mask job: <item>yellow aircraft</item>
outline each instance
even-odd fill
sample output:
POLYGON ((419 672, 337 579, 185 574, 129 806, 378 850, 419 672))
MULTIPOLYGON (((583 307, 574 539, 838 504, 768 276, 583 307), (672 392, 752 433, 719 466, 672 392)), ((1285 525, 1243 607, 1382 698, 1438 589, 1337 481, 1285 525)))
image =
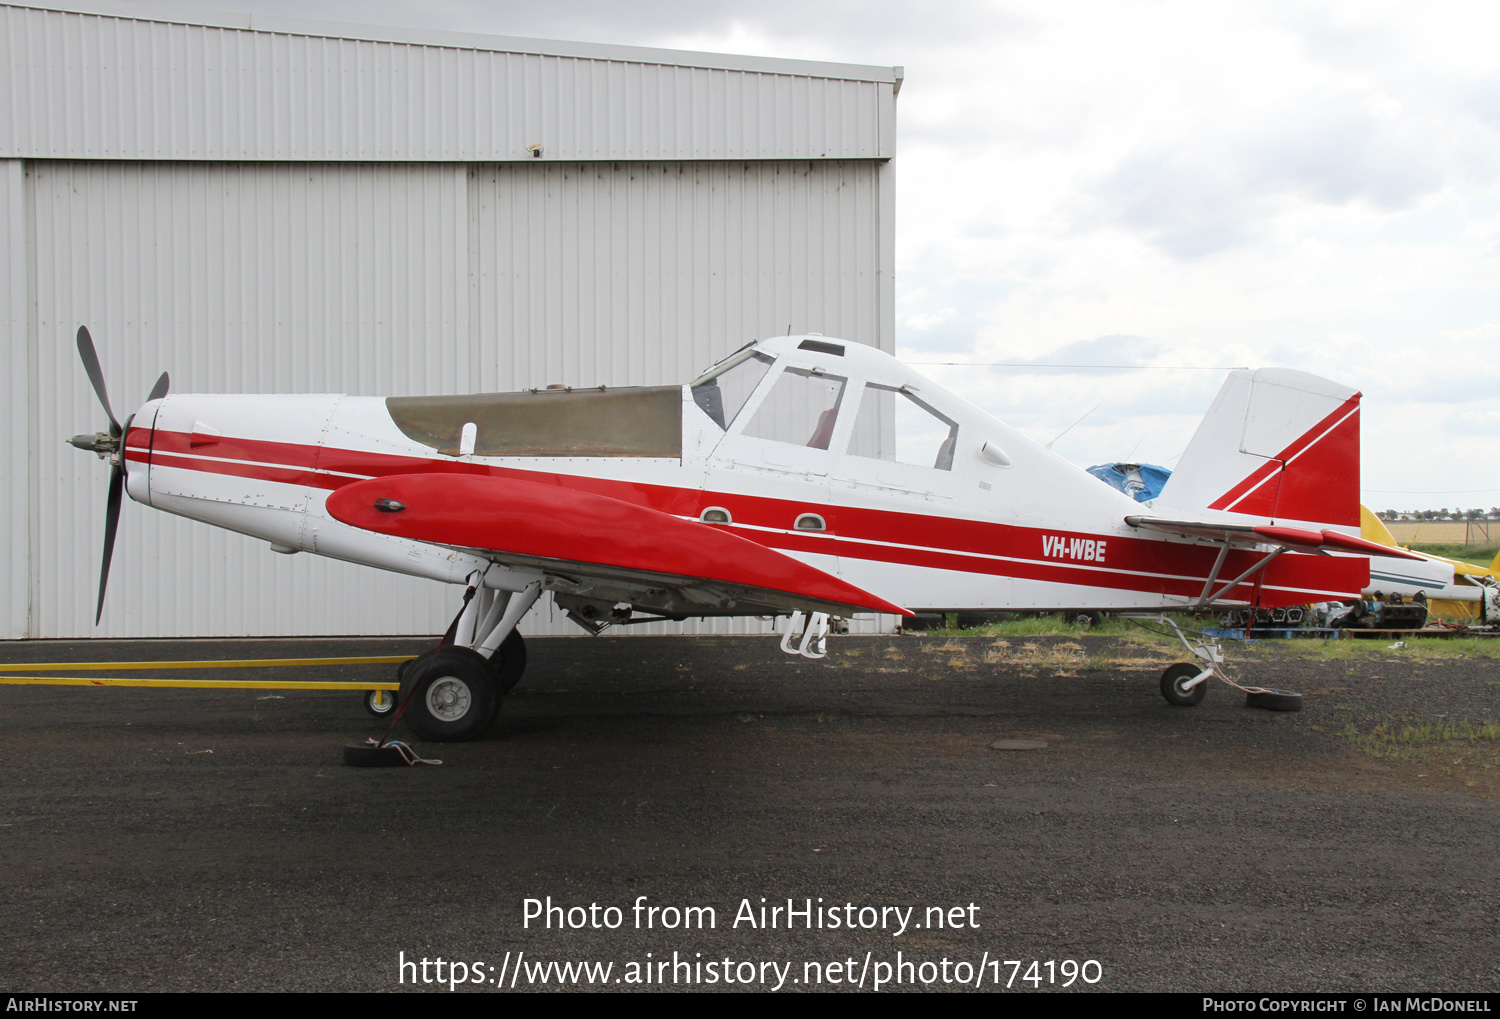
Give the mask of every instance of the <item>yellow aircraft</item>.
MULTIPOLYGON (((1426 559, 1453 568, 1453 582, 1428 596, 1429 614, 1448 620, 1467 623, 1500 621, 1500 552, 1488 567, 1419 551, 1413 551, 1426 559)), ((1361 537, 1391 547, 1401 547, 1383 522, 1365 506, 1360 505, 1361 537)), ((1379 587, 1379 582, 1372 572, 1372 587, 1379 587)))

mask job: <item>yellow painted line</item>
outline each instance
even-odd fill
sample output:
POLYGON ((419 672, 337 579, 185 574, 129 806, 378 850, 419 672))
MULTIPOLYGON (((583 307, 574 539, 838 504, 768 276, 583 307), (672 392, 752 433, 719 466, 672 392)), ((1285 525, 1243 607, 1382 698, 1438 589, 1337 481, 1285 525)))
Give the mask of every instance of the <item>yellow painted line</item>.
POLYGON ((243 668, 383 664, 398 664, 416 657, 411 655, 388 656, 333 658, 242 660, 175 661, 155 662, 108 662, 0 664, 0 673, 32 671, 41 672, 72 671, 127 671, 138 670, 243 668))
POLYGON ((121 687, 166 687, 208 689, 220 688, 235 689, 310 690, 379 690, 394 691, 400 689, 397 682, 323 682, 301 681, 227 681, 139 678, 109 678, 0 676, 0 685, 35 685, 121 687))

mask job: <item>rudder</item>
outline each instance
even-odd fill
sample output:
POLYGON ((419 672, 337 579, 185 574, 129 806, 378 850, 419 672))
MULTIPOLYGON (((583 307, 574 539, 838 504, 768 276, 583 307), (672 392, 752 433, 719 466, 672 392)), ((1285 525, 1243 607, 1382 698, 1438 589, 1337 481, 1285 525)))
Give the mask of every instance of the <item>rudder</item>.
POLYGON ((1293 521, 1358 530, 1360 523, 1359 484, 1359 392, 1341 384, 1293 369, 1236 370, 1229 375, 1156 503, 1184 511, 1217 510, 1280 522, 1293 521))

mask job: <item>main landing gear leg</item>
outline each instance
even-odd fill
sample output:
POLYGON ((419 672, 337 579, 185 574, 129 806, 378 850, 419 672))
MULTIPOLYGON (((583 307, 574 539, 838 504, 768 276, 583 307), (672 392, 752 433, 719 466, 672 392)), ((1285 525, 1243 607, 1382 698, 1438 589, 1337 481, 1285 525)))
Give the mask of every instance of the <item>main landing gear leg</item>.
POLYGON ((541 594, 539 580, 517 591, 493 591, 483 585, 483 575, 471 574, 464 605, 440 647, 404 664, 397 672, 401 685, 396 701, 409 727, 421 738, 439 742, 471 740, 484 732, 497 717, 503 696, 515 686, 524 671, 526 660, 525 644, 515 627, 541 594))

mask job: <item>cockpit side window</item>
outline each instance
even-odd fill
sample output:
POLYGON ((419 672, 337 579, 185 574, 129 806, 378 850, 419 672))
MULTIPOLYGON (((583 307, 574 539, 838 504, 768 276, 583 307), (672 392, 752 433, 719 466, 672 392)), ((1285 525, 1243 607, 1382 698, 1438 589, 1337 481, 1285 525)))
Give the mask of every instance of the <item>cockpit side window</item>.
POLYGON ((859 456, 942 470, 952 470, 958 424, 908 390, 870 383, 865 388, 856 419, 849 449, 851 455, 859 456))
POLYGON ((783 371, 744 429, 744 435, 828 450, 847 379, 842 377, 806 369, 789 367, 783 371))
POLYGON ((692 384, 693 401, 722 429, 727 429, 748 400, 773 363, 775 359, 757 351, 750 351, 692 384))

